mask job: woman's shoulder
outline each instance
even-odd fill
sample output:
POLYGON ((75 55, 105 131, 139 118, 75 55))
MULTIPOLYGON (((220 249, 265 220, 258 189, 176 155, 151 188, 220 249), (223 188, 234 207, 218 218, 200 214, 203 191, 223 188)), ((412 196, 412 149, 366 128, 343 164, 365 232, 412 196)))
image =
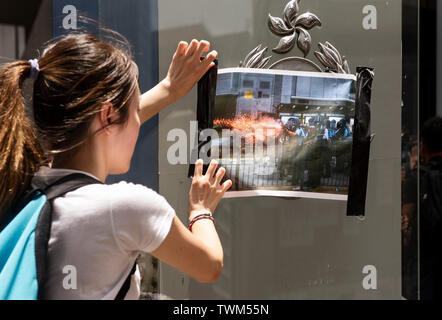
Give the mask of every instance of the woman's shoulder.
POLYGON ((124 181, 120 181, 120 182, 104 184, 93 184, 83 187, 85 188, 89 187, 96 190, 107 193, 111 193, 115 195, 123 195, 128 196, 131 194, 158 194, 154 190, 141 184, 137 184, 132 182, 124 181))
MULTIPOLYGON (((124 211, 137 211, 154 210, 160 208, 170 209, 169 205, 165 199, 155 191, 143 185, 125 181, 108 184, 103 184, 98 182, 95 184, 90 184, 69 192, 55 200, 58 204, 63 204, 63 208, 76 207, 80 206, 90 208, 90 211, 106 211, 109 209, 124 209, 124 211)), ((96 177, 86 172, 63 169, 54 169, 43 166, 35 176, 45 184, 48 185, 67 175, 74 173, 82 173, 98 180, 96 177)))
POLYGON ((78 222, 79 225, 83 225, 86 221, 88 225, 100 227, 103 221, 109 220, 116 230, 123 233, 127 230, 135 230, 140 227, 143 232, 151 228, 145 225, 157 225, 159 220, 161 225, 164 219, 174 216, 175 212, 166 199, 153 190, 145 186, 124 181, 120 182, 111 184, 93 184, 82 187, 74 191, 70 192, 60 199, 55 199, 55 207, 60 216, 73 221, 71 225, 75 225, 74 221, 78 222))
POLYGON ((123 206, 127 208, 140 206, 144 207, 155 207, 159 204, 167 202, 164 197, 160 195, 155 191, 143 185, 125 181, 111 184, 93 184, 85 186, 73 192, 73 197, 77 193, 92 199, 106 201, 112 205, 113 208, 123 206))

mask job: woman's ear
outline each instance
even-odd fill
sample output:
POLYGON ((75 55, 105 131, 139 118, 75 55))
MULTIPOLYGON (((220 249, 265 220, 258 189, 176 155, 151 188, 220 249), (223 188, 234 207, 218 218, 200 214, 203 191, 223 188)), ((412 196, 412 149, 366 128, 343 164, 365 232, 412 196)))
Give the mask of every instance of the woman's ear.
POLYGON ((99 119, 100 127, 105 133, 109 134, 110 132, 109 127, 110 129, 110 125, 114 122, 116 117, 113 104, 109 102, 105 102, 104 104, 103 102, 102 108, 99 114, 99 119))

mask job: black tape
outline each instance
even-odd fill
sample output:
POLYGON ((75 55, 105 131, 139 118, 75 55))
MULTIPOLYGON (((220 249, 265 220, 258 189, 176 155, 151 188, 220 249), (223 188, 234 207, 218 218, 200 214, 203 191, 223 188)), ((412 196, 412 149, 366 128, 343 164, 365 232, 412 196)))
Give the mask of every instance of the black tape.
POLYGON ((355 121, 353 131, 353 138, 352 159, 348 197, 347 210, 347 216, 365 216, 365 210, 367 185, 369 165, 370 147, 373 136, 371 132, 371 112, 370 108, 372 87, 372 83, 374 79, 374 69, 366 67, 357 67, 356 93, 355 108, 355 121))
MULTIPOLYGON (((215 105, 217 82, 218 72, 218 60, 214 60, 215 65, 202 77, 198 83, 198 99, 197 110, 198 132, 198 138, 201 132, 206 129, 212 128, 213 125, 215 105)), ((192 154, 196 153, 196 151, 198 156, 202 147, 208 143, 210 143, 210 140, 207 141, 199 142, 197 150, 192 150, 192 154)), ((194 163, 191 163, 189 167, 188 177, 192 178, 194 173, 195 165, 194 163)), ((208 164, 204 165, 203 174, 207 171, 208 164)))

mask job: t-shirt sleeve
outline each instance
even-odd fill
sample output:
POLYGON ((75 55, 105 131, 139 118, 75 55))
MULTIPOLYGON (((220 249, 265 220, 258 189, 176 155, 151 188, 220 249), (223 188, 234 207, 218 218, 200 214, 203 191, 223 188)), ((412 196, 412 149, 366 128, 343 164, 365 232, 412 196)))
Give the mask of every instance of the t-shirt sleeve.
POLYGON ((175 213, 174 209, 170 206, 166 199, 154 191, 141 185, 122 182, 114 185, 109 198, 111 206, 111 218, 112 228, 116 242, 120 249, 128 253, 132 253, 135 251, 141 251, 149 253, 157 249, 168 235, 175 213))

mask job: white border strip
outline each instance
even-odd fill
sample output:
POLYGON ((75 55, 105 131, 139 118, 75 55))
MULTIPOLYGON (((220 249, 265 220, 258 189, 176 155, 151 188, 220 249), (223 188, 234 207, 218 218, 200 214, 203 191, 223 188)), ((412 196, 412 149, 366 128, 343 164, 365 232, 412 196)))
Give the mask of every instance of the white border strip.
POLYGON ((343 195, 323 193, 319 193, 296 191, 285 191, 263 190, 248 190, 246 191, 234 191, 226 192, 223 197, 225 199, 238 198, 255 197, 257 196, 293 198, 299 198, 318 199, 325 200, 348 201, 348 195, 343 195))
POLYGON ((315 72, 296 71, 282 70, 259 69, 247 68, 226 68, 224 69, 219 69, 217 74, 236 73, 240 73, 244 74, 251 73, 277 75, 303 76, 308 77, 326 78, 341 79, 347 79, 351 80, 356 81, 356 76, 352 74, 338 74, 315 72))

